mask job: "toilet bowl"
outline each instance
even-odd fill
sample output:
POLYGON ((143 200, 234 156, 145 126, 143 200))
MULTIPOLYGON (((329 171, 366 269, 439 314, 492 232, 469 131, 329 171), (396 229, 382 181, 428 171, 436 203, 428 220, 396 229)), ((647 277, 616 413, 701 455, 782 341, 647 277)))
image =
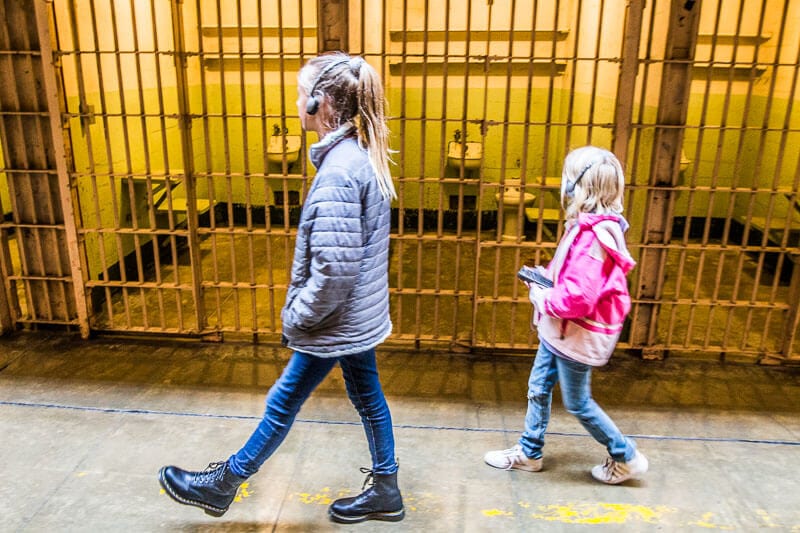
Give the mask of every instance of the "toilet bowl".
POLYGON ((524 221, 524 206, 531 206, 536 197, 534 194, 525 192, 519 179, 506 179, 503 187, 503 191, 495 194, 498 206, 503 212, 503 220, 502 239, 509 240, 524 239, 524 233, 519 226, 520 220, 520 205, 523 205, 523 211, 522 216, 524 221))

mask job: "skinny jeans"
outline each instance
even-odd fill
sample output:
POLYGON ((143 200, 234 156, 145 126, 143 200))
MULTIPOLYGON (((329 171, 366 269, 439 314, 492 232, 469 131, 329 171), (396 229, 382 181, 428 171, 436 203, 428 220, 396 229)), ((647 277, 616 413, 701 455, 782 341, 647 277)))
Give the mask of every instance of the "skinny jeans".
POLYGON ((266 397, 266 408, 262 419, 249 439, 240 450, 229 458, 230 469, 239 477, 251 477, 281 444, 288 433, 303 403, 337 363, 341 367, 348 397, 360 415, 367 439, 372 461, 373 474, 391 474, 397 471, 391 415, 379 379, 374 348, 362 353, 330 358, 319 357, 295 351, 282 374, 271 388, 266 397))

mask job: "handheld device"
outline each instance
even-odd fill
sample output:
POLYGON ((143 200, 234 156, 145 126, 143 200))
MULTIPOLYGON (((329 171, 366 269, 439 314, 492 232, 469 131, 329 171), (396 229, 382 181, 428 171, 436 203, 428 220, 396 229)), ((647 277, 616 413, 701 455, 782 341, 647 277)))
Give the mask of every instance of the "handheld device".
POLYGON ((534 268, 526 266, 522 266, 517 275, 520 280, 536 284, 543 287, 552 287, 554 283, 543 274, 541 267, 536 267, 534 268))

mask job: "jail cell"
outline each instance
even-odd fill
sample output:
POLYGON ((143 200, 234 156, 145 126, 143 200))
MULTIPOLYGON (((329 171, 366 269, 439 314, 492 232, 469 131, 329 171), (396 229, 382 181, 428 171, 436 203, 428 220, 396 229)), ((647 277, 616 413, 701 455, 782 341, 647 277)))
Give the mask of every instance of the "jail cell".
POLYGON ((561 163, 570 149, 589 143, 614 150, 627 170, 625 215, 632 225, 627 238, 638 265, 629 278, 634 306, 619 347, 637 349, 650 358, 688 354, 766 362, 793 362, 798 346, 798 127, 798 20, 782 15, 798 11, 798 0, 632 1, 627 3, 562 0, 552 2, 501 0, 262 2, 243 0, 207 1, 35 0, 35 9, 6 13, 2 54, 3 84, 0 261, 3 284, 0 319, 3 329, 51 324, 80 328, 81 332, 147 333, 277 342, 298 217, 314 171, 305 154, 316 138, 301 131, 295 103, 297 71, 306 60, 330 48, 361 55, 381 72, 385 83, 398 199, 393 206, 390 282, 394 342, 404 346, 529 354, 538 344, 525 288, 514 277, 520 265, 547 262, 564 230, 560 202, 561 163), (19 158, 30 140, 53 148, 46 158, 19 158), (39 78, 47 90, 37 104, 26 99, 39 78))
POLYGON ((644 353, 706 353, 732 360, 771 362, 797 359, 798 245, 800 241, 800 207, 797 202, 800 152, 797 148, 798 52, 797 29, 787 15, 799 9, 794 2, 743 2, 704 2, 694 18, 672 19, 665 37, 660 36, 653 18, 660 16, 658 4, 650 14, 645 10, 641 26, 650 33, 641 41, 644 46, 632 126, 633 154, 629 150, 628 165, 633 193, 628 196, 628 214, 642 204, 646 210, 641 218, 633 218, 634 240, 640 240, 639 266, 633 277, 637 298, 631 320, 631 345, 646 346, 644 353), (663 64, 647 60, 663 37, 665 47, 663 64), (659 99, 673 104, 658 106, 654 114, 646 104, 659 99))

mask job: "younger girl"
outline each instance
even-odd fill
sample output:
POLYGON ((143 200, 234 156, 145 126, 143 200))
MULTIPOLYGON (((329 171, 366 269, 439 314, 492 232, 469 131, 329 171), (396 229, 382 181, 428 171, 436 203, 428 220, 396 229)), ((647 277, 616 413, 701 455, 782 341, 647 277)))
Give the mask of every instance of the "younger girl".
POLYGON ((611 356, 630 307, 626 275, 635 265, 626 247, 624 235, 628 225, 622 216, 624 179, 620 163, 610 151, 587 145, 567 154, 562 172, 561 199, 566 215, 565 231, 552 260, 544 272, 553 283, 552 289, 527 281, 540 343, 529 379, 528 404, 524 430, 517 445, 509 449, 485 453, 485 462, 494 468, 541 471, 545 432, 549 421, 553 387, 559 382, 565 407, 597 441, 606 447, 610 456, 603 464, 595 466, 591 471, 593 478, 605 483, 616 484, 645 473, 649 462, 636 448, 635 443, 624 435, 591 396, 591 368, 605 364, 611 356))

